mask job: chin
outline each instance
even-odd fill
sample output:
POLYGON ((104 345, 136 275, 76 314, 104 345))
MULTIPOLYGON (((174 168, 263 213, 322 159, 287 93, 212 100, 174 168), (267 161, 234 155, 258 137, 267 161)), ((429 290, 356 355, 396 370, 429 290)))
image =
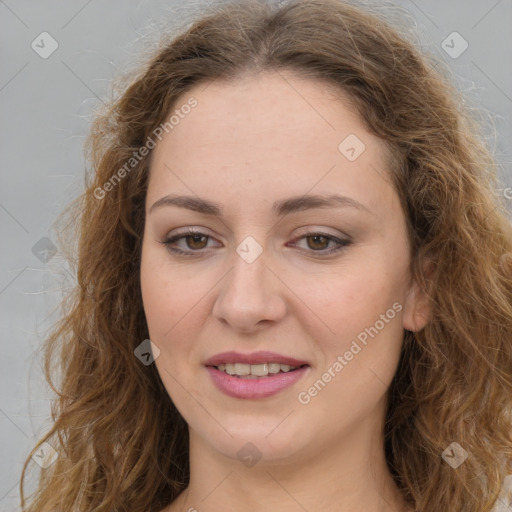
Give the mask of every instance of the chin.
MULTIPOLYGON (((230 423, 229 431, 232 437, 227 435, 208 437, 203 437, 203 442, 207 443, 214 450, 232 459, 237 459, 247 466, 267 464, 276 465, 290 463, 302 457, 306 456, 307 446, 311 441, 303 428, 294 428, 290 425, 279 425, 283 417, 265 421, 259 418, 259 425, 255 425, 252 421, 245 418, 243 422, 235 423, 230 423)), ((205 432, 199 432, 201 436, 205 432)))

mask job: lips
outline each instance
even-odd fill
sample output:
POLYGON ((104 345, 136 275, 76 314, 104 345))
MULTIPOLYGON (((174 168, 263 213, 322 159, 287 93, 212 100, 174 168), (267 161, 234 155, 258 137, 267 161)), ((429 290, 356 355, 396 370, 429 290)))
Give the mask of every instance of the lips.
POLYGON ((261 352, 247 354, 232 352, 226 352, 218 354, 208 359, 205 365, 216 388, 230 397, 242 399, 259 399, 269 397, 292 386, 308 372, 310 367, 307 362, 272 352, 261 352), (280 371, 276 372, 270 372, 264 375, 247 374, 247 369, 267 367, 279 367, 280 371), (233 375, 225 371, 229 368, 239 372, 243 375, 233 375))
POLYGON ((287 356, 272 352, 264 351, 254 352, 250 354, 245 354, 233 351, 216 354, 205 362, 205 366, 217 366, 221 364, 234 364, 239 363, 253 365, 268 363, 275 363, 284 365, 288 365, 292 367, 298 367, 308 365, 307 361, 300 360, 287 356))

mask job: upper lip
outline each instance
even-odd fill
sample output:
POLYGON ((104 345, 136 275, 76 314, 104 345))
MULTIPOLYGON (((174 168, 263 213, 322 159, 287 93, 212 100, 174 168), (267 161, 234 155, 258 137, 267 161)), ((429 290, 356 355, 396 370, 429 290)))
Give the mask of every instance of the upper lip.
POLYGON ((221 364, 233 364, 237 363, 248 364, 254 364, 271 363, 284 364, 292 366, 298 366, 309 365, 306 361, 299 360, 291 357, 276 353, 267 351, 260 351, 247 354, 232 351, 217 354, 211 357, 205 362, 205 366, 217 366, 221 364))

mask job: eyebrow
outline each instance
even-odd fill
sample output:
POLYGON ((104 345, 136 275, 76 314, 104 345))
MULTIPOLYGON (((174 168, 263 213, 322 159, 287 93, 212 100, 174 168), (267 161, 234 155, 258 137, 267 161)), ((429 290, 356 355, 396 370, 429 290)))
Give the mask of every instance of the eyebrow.
MULTIPOLYGON (((349 197, 334 194, 325 196, 315 195, 308 195, 292 197, 284 200, 277 201, 272 205, 272 210, 275 215, 281 217, 289 214, 316 208, 325 208, 348 207, 373 215, 371 211, 361 203, 349 197)), ((175 206, 198 212, 202 214, 222 217, 223 208, 220 204, 198 197, 188 196, 166 195, 155 202, 150 208, 149 213, 163 206, 175 206)))

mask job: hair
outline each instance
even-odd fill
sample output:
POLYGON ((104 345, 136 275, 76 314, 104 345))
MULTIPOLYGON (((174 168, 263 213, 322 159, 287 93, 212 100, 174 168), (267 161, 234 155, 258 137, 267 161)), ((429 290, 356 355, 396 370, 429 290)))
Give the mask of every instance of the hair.
POLYGON ((188 426, 169 397, 154 364, 145 367, 134 355, 135 348, 149 336, 141 298, 139 270, 151 150, 100 197, 98 192, 128 162, 193 87, 217 80, 233 81, 250 74, 287 71, 331 85, 354 105, 369 131, 381 138, 392 155, 388 173, 402 204, 411 248, 410 273, 428 298, 431 314, 427 325, 417 332, 404 331, 402 353, 389 390, 384 434, 387 465, 406 502, 418 511, 489 512, 496 503, 505 476, 512 471, 512 230, 503 204, 497 199, 497 165, 485 141, 481 123, 451 80, 436 68, 436 59, 421 51, 385 19, 355 5, 334 0, 274 2, 256 1, 220 1, 178 34, 162 39, 156 51, 94 120, 86 148, 91 170, 86 176, 86 190, 66 210, 64 232, 77 231, 69 254, 78 281, 62 304, 64 313, 44 342, 44 373, 56 396, 51 404, 52 426, 26 459, 20 484, 22 512, 78 511, 115 512, 158 511, 170 504, 189 483, 188 426), (28 505, 22 490, 28 463, 46 441, 59 453, 54 463, 40 472, 37 488, 28 505), (441 455, 455 441, 467 452, 467 459, 454 470, 441 455), (51 380, 60 371, 58 386, 51 380))

